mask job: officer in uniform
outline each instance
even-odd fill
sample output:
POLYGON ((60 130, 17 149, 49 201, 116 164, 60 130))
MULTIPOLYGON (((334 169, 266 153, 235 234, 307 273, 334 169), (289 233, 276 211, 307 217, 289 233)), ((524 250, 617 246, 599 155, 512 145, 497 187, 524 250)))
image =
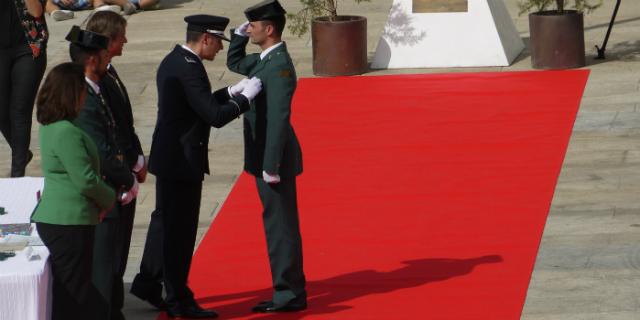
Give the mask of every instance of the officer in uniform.
POLYGON ((290 121, 291 101, 295 91, 297 82, 295 70, 285 44, 281 39, 285 23, 285 11, 277 0, 268 0, 244 10, 248 21, 233 32, 227 60, 227 65, 231 71, 250 77, 257 77, 263 81, 264 89, 256 98, 244 118, 245 163, 244 170, 255 176, 258 191, 263 207, 263 219, 268 249, 274 292, 271 300, 262 302, 253 308, 253 312, 278 312, 303 310, 307 307, 303 265, 302 248, 297 205, 296 176, 302 173, 302 158, 300 145, 290 121), (261 48, 263 53, 246 55, 245 48, 249 40, 261 48))
MULTIPOLYGON (((149 234, 145 246, 162 243, 162 259, 163 281, 166 292, 167 313, 170 317, 193 318, 212 318, 218 316, 214 311, 202 309, 194 300, 193 293, 186 285, 196 238, 204 173, 209 173, 208 156, 208 145, 211 126, 219 128, 233 120, 249 109, 250 101, 261 91, 261 81, 256 78, 243 80, 236 85, 213 92, 202 59, 213 60, 218 51, 223 49, 224 31, 229 22, 229 18, 207 15, 193 15, 183 19, 188 23, 186 45, 177 45, 164 59, 157 70, 158 115, 150 152, 149 172, 156 176, 156 218, 161 218, 162 226, 160 234, 149 234)), ((144 296, 144 290, 132 289, 132 293, 148 301, 149 296, 144 296)), ((152 250, 145 250, 144 255, 153 254, 152 250)), ((135 284, 144 287, 143 280, 135 284)), ((147 288, 159 287, 147 284, 147 288)))
MULTIPOLYGON (((122 149, 117 139, 118 129, 112 108, 108 104, 100 84, 107 72, 107 68, 110 58, 107 50, 88 47, 84 44, 98 39, 108 47, 109 38, 74 26, 66 38, 70 41, 70 54, 72 61, 85 65, 85 78, 87 82, 87 93, 84 105, 75 121, 76 125, 81 128, 92 138, 96 145, 100 156, 101 172, 105 179, 119 194, 117 201, 113 208, 107 212, 100 223, 96 226, 93 256, 93 283, 111 308, 115 278, 114 271, 119 263, 116 257, 120 242, 118 217, 126 212, 122 209, 137 195, 138 184, 129 166, 125 161, 122 149)), ((106 319, 124 319, 118 307, 108 311, 106 319)))
MULTIPOLYGON (((119 320, 124 318, 122 311, 124 300, 124 294, 123 277, 125 273, 135 215, 136 200, 134 199, 127 204, 122 204, 105 218, 100 225, 98 234, 107 235, 114 241, 109 243, 101 242, 104 247, 95 247, 94 272, 94 280, 103 293, 112 293, 107 298, 111 307, 111 319, 119 320)), ((106 74, 101 80, 100 89, 113 115, 117 129, 116 134, 117 143, 122 150, 125 163, 135 177, 138 183, 145 182, 146 168, 142 148, 134 127, 131 103, 125 86, 113 65, 109 62, 106 74)), ((113 58, 122 54, 123 47, 126 42, 126 20, 119 14, 109 11, 101 11, 93 14, 86 25, 86 30, 104 35, 110 38, 108 50, 110 62, 113 58)))

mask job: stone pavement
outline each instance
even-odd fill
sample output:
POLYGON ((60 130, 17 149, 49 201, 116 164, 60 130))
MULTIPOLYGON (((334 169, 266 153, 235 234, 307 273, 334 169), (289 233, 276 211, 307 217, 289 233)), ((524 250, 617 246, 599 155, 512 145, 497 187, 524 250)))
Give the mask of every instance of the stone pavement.
MULTIPOLYGON (((607 60, 594 60, 595 46, 602 43, 615 1, 606 0, 604 6, 585 18, 585 33, 588 63, 591 74, 573 131, 570 144, 557 187, 524 307, 522 319, 640 319, 640 172, 640 2, 624 0, 609 43, 607 60)), ((258 0, 163 0, 163 10, 141 12, 129 17, 128 40, 123 56, 115 59, 114 63, 128 88, 133 103, 136 128, 144 148, 148 152, 156 116, 155 72, 159 63, 175 44, 183 42, 185 27, 182 18, 188 14, 205 13, 229 16, 233 27, 245 21, 241 11, 258 0)), ((210 149, 211 175, 205 179, 198 241, 205 233, 241 171, 242 153, 241 122, 236 120, 222 129, 212 131, 210 149)), ((130 282, 139 265, 148 223, 155 201, 154 180, 152 175, 141 188, 129 261, 125 281, 130 282)), ((368 48, 371 59, 393 0, 376 0, 358 5, 352 0, 341 0, 339 13, 365 15, 368 19, 368 48)), ((89 12, 80 12, 74 20, 59 22, 49 21, 51 36, 48 55, 50 68, 68 59, 67 44, 63 37, 72 25, 81 23, 89 12)), ((297 38, 284 34, 300 77, 312 77, 310 36, 297 38)), ((525 50, 512 66, 503 68, 415 69, 373 71, 367 74, 467 72, 531 70, 529 56, 525 50)), ((226 49, 212 62, 205 63, 214 88, 234 84, 240 77, 229 72, 225 66, 226 49)), ((125 312, 128 319, 154 319, 156 312, 143 303, 127 294, 125 312)), ((526 15, 518 16, 517 0, 504 0, 524 41, 528 43, 528 21, 526 15)), ((34 119, 32 146, 35 156, 27 171, 30 176, 41 176, 37 129, 34 119)), ((0 138, 0 177, 7 177, 10 163, 9 149, 5 141, 0 138)), ((300 7, 298 0, 280 0, 290 13, 300 7)))

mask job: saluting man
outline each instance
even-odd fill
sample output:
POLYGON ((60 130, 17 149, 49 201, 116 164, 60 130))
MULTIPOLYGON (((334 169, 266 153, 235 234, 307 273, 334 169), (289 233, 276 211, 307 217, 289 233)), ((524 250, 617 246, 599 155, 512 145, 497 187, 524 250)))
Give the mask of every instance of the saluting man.
MULTIPOLYGON (((223 49, 224 31, 229 22, 229 18, 209 15, 195 15, 184 18, 187 23, 186 45, 178 45, 162 61, 157 71, 158 115, 150 152, 149 172, 156 176, 156 219, 161 218, 162 227, 157 235, 151 225, 145 246, 162 245, 160 252, 144 249, 143 262, 150 255, 162 255, 163 280, 165 287, 167 312, 170 318, 212 318, 218 316, 214 311, 202 309, 194 300, 193 293, 187 285, 187 280, 195 244, 204 174, 209 174, 208 147, 211 126, 219 128, 230 122, 249 109, 249 102, 261 91, 261 81, 256 78, 243 80, 236 85, 213 92, 202 59, 213 60, 218 52, 223 49)), ((137 276, 131 292, 146 300, 152 297, 144 295, 161 293, 134 289, 134 285, 144 288, 144 279, 137 276)), ((146 288, 161 288, 157 283, 146 288)))
POLYGON ((253 312, 282 312, 303 310, 307 307, 303 265, 302 248, 297 205, 296 176, 302 173, 302 159, 301 148, 290 121, 291 103, 296 87, 297 81, 295 70, 285 44, 281 39, 286 20, 285 11, 277 0, 268 0, 244 10, 248 21, 233 32, 227 60, 227 65, 231 71, 250 77, 256 77, 262 80, 264 89, 256 98, 244 118, 245 161, 244 170, 255 176, 258 191, 263 207, 263 221, 266 235, 274 292, 271 300, 262 302, 253 308, 253 312), (261 48, 263 53, 246 55, 245 48, 249 40, 261 48))

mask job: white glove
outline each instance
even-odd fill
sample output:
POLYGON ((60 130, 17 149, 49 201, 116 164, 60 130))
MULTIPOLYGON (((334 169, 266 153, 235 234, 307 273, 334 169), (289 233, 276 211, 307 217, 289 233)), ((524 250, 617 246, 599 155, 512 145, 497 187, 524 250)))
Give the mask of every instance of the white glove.
POLYGON ((133 168, 130 170, 135 173, 141 172, 139 171, 142 170, 145 164, 145 159, 144 155, 138 155, 137 161, 133 168))
POLYGON ((263 171, 263 180, 268 183, 271 184, 275 184, 280 182, 280 176, 277 174, 272 175, 268 173, 265 171, 263 171))
POLYGON ((123 204, 121 205, 126 205, 132 202, 137 196, 139 189, 139 184, 137 180, 135 174, 134 176, 134 183, 132 187, 127 191, 122 193, 119 199, 119 201, 123 204))
POLYGON ((235 29, 234 33, 237 35, 247 37, 249 36, 247 32, 248 27, 250 23, 251 22, 247 21, 246 22, 239 26, 239 27, 235 29))
POLYGON ((244 96, 250 101, 252 100, 258 95, 262 88, 262 84, 260 79, 256 77, 253 77, 247 81, 241 93, 244 96))
POLYGON ((241 81, 234 85, 229 87, 228 88, 230 96, 236 96, 240 94, 244 89, 246 85, 246 83, 250 80, 247 78, 245 78, 241 80, 241 81))

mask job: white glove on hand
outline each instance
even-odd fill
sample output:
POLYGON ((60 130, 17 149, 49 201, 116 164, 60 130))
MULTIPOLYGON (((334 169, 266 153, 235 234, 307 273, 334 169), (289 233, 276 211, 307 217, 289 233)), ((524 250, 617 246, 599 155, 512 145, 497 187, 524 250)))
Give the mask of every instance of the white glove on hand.
POLYGON ((229 87, 229 93, 232 97, 235 96, 239 95, 244 89, 246 85, 246 83, 250 80, 247 78, 245 78, 241 80, 241 81, 234 85, 229 87))
POLYGON ((239 27, 235 29, 234 33, 237 35, 247 37, 249 36, 247 32, 248 27, 250 23, 251 22, 247 21, 246 22, 239 26, 239 27))
POLYGON ((271 184, 275 184, 280 182, 280 176, 277 174, 272 175, 268 173, 265 171, 263 171, 263 180, 268 183, 271 184))
POLYGON ((134 183, 132 187, 127 191, 122 193, 119 199, 119 201, 123 204, 121 205, 126 205, 130 203, 136 198, 139 191, 139 184, 137 180, 135 174, 134 176, 134 183))
POLYGON ((241 93, 244 96, 250 101, 252 100, 258 95, 262 88, 262 84, 260 79, 256 77, 253 77, 247 81, 241 93))

